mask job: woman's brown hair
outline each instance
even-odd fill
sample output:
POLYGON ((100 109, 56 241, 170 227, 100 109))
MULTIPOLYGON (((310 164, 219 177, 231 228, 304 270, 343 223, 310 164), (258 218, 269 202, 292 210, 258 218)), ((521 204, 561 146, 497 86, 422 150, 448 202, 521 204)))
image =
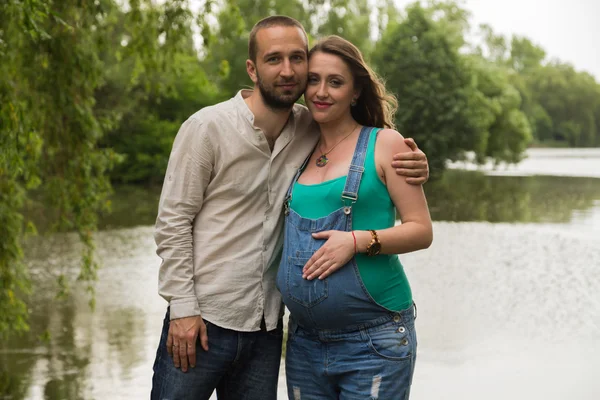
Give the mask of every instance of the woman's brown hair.
POLYGON ((360 95, 351 110, 352 117, 359 123, 366 126, 395 129, 394 120, 394 114, 397 108, 397 101, 394 94, 388 93, 382 80, 366 63, 359 49, 348 41, 336 35, 332 35, 320 40, 309 52, 309 57, 318 52, 335 55, 341 58, 348 66, 354 79, 355 88, 360 91, 360 95))

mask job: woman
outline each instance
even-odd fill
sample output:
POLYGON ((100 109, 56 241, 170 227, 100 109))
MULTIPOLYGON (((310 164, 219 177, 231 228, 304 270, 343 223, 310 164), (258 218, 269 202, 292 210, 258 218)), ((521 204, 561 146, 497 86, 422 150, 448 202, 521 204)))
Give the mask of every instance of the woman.
POLYGON ((422 187, 406 183, 387 162, 395 153, 409 151, 400 134, 393 129, 392 119, 396 102, 365 63, 359 50, 349 42, 337 36, 331 36, 318 43, 309 53, 309 76, 304 99, 322 133, 319 143, 297 174, 289 190, 285 205, 286 215, 284 249, 276 283, 291 314, 286 356, 287 385, 290 399, 408 399, 416 355, 415 312, 410 287, 397 255, 426 248, 432 243, 432 226, 422 187), (395 227, 396 209, 403 223, 395 227))

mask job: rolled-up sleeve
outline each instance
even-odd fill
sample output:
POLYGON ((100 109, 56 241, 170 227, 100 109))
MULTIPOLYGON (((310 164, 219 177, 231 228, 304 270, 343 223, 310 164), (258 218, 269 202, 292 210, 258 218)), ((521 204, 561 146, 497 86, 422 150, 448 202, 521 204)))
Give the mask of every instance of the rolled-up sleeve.
POLYGON ((170 303, 170 319, 200 315, 198 300, 199 294, 195 293, 194 278, 192 224, 203 203, 205 190, 209 183, 214 163, 213 151, 204 125, 197 119, 193 117, 184 122, 176 136, 170 156, 160 199, 154 237, 157 245, 157 254, 162 260, 159 273, 159 294, 170 303))

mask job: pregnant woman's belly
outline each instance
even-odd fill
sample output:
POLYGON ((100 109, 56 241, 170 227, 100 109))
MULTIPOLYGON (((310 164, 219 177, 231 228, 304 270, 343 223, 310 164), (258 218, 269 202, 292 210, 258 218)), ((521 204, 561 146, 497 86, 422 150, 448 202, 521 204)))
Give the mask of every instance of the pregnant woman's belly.
POLYGON ((308 280, 302 277, 302 269, 314 252, 295 251, 280 263, 277 279, 277 286, 281 293, 284 303, 298 324, 306 328, 329 329, 344 329, 363 324, 390 313, 372 300, 362 282, 354 259, 325 279, 318 279, 308 280))

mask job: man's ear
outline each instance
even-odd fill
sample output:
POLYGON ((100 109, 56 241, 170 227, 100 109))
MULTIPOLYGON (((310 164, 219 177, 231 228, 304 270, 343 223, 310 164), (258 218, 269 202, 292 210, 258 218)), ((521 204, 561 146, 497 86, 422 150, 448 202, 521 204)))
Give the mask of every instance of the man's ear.
POLYGON ((258 81, 256 70, 256 65, 252 60, 248 59, 246 61, 246 69, 249 76, 253 83, 256 84, 258 81))

